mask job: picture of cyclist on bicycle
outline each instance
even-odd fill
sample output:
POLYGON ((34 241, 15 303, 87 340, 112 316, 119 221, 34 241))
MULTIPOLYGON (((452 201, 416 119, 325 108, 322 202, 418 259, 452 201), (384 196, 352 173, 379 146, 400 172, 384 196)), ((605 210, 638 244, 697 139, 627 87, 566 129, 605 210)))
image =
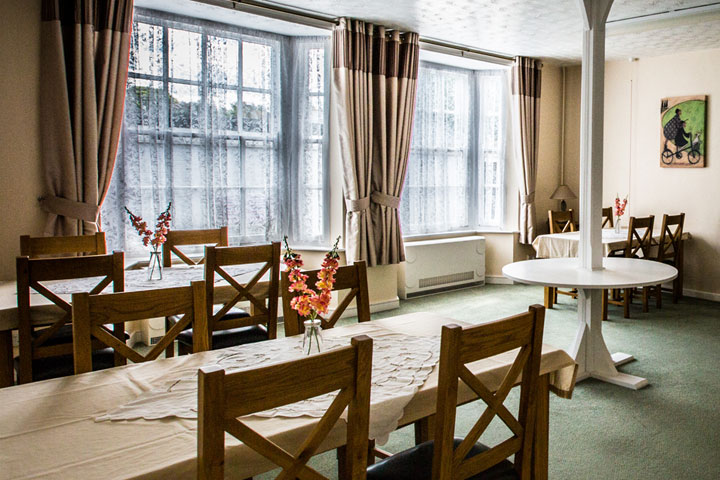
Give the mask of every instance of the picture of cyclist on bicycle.
POLYGON ((706 108, 707 96, 703 95, 666 98, 661 99, 660 111, 661 129, 660 148, 660 167, 705 167, 705 142, 706 108))

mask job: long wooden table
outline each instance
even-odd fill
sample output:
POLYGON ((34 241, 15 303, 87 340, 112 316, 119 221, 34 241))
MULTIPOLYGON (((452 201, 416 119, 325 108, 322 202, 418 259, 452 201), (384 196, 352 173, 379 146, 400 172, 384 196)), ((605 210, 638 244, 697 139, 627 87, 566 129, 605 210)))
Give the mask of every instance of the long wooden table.
MULTIPOLYGON (((176 419, 95 422, 93 418, 108 410, 125 404, 155 386, 153 382, 173 369, 197 368, 204 365, 214 352, 203 353, 114 368, 109 370, 0 389, 0 478, 195 478, 196 458, 196 420, 176 419)), ((570 398, 574 385, 577 365, 564 350, 544 345, 540 372, 542 376, 534 465, 537 479, 547 475, 548 409, 548 392, 552 391, 561 397, 570 398)), ((438 335, 443 324, 460 322, 427 313, 416 313, 324 331, 328 337, 365 333, 371 336, 380 332, 392 332, 417 335, 438 335)), ((318 418, 270 418, 252 417, 246 423, 282 446, 298 445, 317 422, 318 418)), ((226 445, 226 471, 241 479, 273 469, 269 462, 229 436, 226 445)), ((399 426, 408 424, 434 414, 438 374, 434 370, 405 408, 399 426)), ((471 370, 491 389, 497 388, 514 359, 513 352, 470 364, 471 370)), ((339 421, 319 450, 326 451, 342 445, 345 437, 345 422, 339 421)), ((473 397, 466 387, 459 392, 458 402, 464 403, 473 397)), ((371 416, 384 407, 380 404, 371 408, 371 416)))
MULTIPOLYGON (((17 306, 17 300, 16 281, 0 282, 0 388, 8 386, 13 384, 13 364, 12 331, 18 329, 19 316, 17 306)), ((188 285, 191 281, 204 279, 204 265, 195 266, 180 265, 170 268, 164 268, 164 280, 150 281, 146 279, 147 269, 130 269, 125 271, 125 291, 130 291, 167 288, 188 285)), ((43 296, 35 293, 31 290, 31 315, 33 324, 39 326, 52 324, 61 315, 65 312, 43 296)), ((215 292, 219 302, 231 298, 236 292, 223 280, 216 285, 226 285, 215 292)), ((228 271, 234 276, 241 278, 253 270, 252 265, 244 266, 228 267, 228 271)), ((259 283, 253 291, 260 291, 265 288, 265 284, 259 283)), ((59 295, 69 302, 70 294, 59 295)), ((66 282, 83 282, 83 279, 66 282)), ((87 291, 80 289, 76 291, 87 291)))

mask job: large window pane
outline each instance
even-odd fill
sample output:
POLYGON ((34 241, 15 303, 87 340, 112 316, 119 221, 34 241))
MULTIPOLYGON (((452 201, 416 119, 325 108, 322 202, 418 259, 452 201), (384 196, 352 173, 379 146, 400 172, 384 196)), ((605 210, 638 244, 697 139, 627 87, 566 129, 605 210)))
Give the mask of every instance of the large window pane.
POLYGON ((243 52, 243 87, 248 88, 267 89, 271 89, 272 52, 269 45, 260 44, 247 41, 244 41, 242 46, 243 52))
POLYGON ((201 44, 202 36, 198 33, 170 28, 169 31, 169 74, 172 78, 196 81, 200 81, 202 73, 202 57, 201 44))

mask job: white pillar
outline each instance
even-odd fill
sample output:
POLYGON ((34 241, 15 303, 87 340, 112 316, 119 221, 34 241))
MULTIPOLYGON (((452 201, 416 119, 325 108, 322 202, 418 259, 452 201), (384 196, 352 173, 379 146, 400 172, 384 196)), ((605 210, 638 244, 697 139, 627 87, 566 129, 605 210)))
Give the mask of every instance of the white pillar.
POLYGON ((601 269, 603 256, 601 232, 601 221, 603 174, 603 123, 605 40, 605 23, 613 0, 577 0, 580 7, 584 23, 581 96, 580 163, 580 237, 578 254, 582 268, 596 270, 601 269))

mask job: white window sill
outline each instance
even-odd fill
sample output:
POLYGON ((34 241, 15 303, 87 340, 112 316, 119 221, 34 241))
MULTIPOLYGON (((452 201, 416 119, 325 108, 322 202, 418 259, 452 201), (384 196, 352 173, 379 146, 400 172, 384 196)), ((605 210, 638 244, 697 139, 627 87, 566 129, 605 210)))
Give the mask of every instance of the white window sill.
POLYGON ((428 234, 409 235, 403 237, 403 242, 411 242, 435 240, 467 237, 476 236, 481 236, 484 234, 502 234, 511 235, 519 233, 518 231, 508 230, 504 230, 500 228, 486 227, 488 228, 479 228, 475 230, 456 232, 447 232, 428 234))

